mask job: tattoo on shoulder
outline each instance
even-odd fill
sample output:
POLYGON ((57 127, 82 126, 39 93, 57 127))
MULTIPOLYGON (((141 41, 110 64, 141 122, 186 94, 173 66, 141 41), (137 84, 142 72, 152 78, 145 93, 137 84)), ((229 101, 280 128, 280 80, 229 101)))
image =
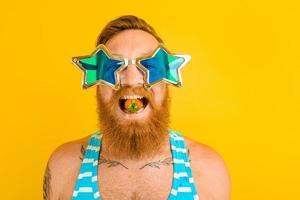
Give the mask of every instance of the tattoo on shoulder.
POLYGON ((48 165, 47 165, 44 176, 43 183, 43 200, 49 200, 50 198, 50 193, 51 189, 50 187, 51 177, 51 173, 48 165))
POLYGON ((160 169, 160 167, 161 165, 166 166, 168 166, 172 164, 173 162, 173 161, 172 157, 168 157, 168 158, 163 159, 165 160, 154 161, 156 162, 151 162, 146 164, 140 168, 139 168, 140 170, 146 167, 147 166, 155 168, 160 169))
POLYGON ((115 167, 120 165, 126 169, 128 169, 128 167, 127 167, 121 163, 121 162, 108 159, 100 155, 99 161, 98 165, 103 164, 108 164, 108 167, 115 167))
POLYGON ((81 159, 82 161, 85 154, 85 149, 84 145, 81 145, 81 155, 79 157, 80 161, 81 159))
POLYGON ((187 151, 188 153, 188 157, 190 163, 191 161, 189 158, 190 153, 190 149, 188 149, 187 151))

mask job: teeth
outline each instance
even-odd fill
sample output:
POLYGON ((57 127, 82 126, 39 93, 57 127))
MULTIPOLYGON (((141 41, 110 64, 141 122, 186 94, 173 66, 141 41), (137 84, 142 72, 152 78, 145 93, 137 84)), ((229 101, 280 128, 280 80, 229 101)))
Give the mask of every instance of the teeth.
POLYGON ((126 95, 120 98, 123 99, 132 99, 143 98, 143 96, 137 95, 126 95))

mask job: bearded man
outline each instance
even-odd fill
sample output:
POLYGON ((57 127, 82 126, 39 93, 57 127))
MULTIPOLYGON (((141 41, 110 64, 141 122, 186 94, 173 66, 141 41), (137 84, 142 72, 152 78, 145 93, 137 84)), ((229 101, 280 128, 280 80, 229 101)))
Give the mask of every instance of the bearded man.
POLYGON ((92 54, 73 58, 73 62, 84 71, 83 88, 96 87, 100 130, 79 140, 68 142, 59 146, 51 155, 47 164, 43 183, 44 200, 90 200, 94 199, 129 200, 171 200, 175 199, 188 200, 229 200, 230 192, 230 181, 227 169, 221 156, 209 146, 196 142, 169 128, 169 112, 170 106, 169 85, 182 86, 180 68, 188 62, 190 58, 188 55, 171 54, 163 44, 162 40, 151 26, 142 19, 131 15, 126 15, 113 20, 106 25, 97 39, 96 49, 92 54))

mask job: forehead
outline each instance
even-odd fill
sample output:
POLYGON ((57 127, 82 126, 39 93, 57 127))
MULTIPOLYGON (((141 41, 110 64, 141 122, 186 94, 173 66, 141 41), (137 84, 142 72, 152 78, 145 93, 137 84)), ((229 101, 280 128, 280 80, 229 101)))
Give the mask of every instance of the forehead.
POLYGON ((122 31, 118 33, 108 40, 105 45, 111 53, 120 55, 126 58, 131 59, 149 54, 150 53, 159 45, 159 43, 156 38, 149 33, 141 30, 131 29, 133 30, 128 30, 122 31))

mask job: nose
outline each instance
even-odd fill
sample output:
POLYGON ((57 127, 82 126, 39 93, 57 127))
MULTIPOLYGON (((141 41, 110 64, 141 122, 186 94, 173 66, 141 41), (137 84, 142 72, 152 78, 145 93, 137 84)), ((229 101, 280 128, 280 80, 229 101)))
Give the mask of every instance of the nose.
POLYGON ((128 64, 128 66, 126 68, 119 72, 120 81, 120 85, 123 86, 127 85, 132 86, 137 85, 141 85, 144 83, 143 76, 143 72, 134 64, 128 64))

